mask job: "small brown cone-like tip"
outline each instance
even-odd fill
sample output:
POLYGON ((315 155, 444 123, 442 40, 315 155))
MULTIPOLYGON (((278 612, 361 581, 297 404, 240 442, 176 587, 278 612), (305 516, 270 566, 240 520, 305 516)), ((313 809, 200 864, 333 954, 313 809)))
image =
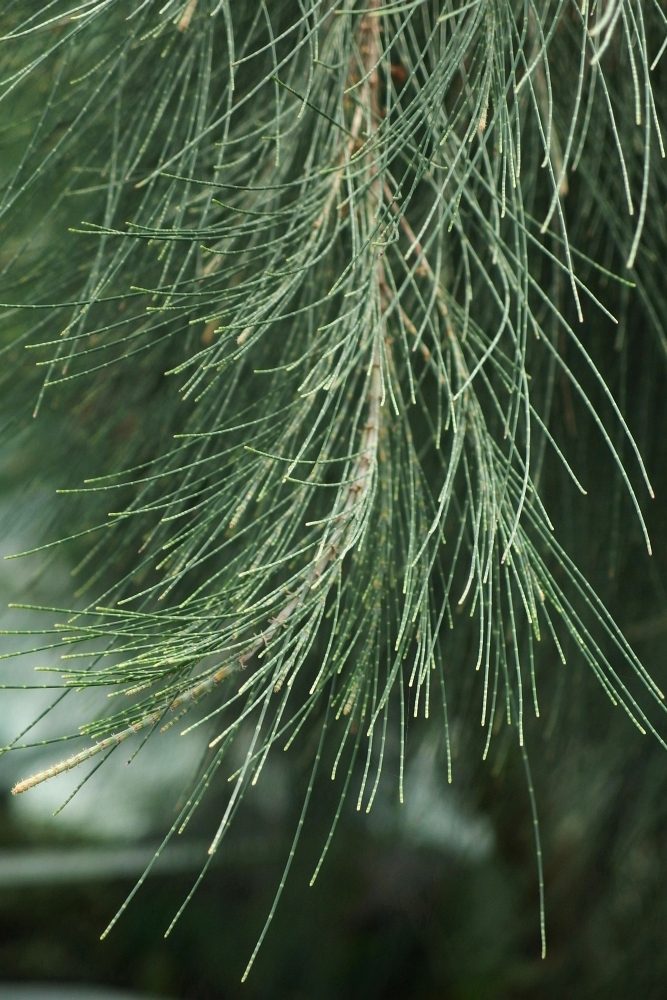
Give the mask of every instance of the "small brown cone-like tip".
POLYGON ((178 30, 185 32, 189 26, 196 9, 198 0, 190 0, 178 24, 178 30))

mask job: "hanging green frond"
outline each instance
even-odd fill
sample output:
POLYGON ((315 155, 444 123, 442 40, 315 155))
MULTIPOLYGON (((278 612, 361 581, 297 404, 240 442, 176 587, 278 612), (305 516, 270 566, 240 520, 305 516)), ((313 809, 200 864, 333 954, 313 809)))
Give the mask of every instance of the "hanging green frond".
POLYGON ((258 781, 269 753, 283 752, 306 726, 320 733, 289 869, 316 778, 330 756, 357 808, 370 809, 380 780, 388 727, 396 727, 401 748, 401 797, 406 716, 430 718, 445 733, 451 781, 447 691, 460 675, 478 672, 475 724, 485 727, 485 757, 504 717, 524 753, 524 719, 539 714, 540 648, 576 649, 608 697, 642 730, 664 741, 664 697, 555 532, 544 482, 548 463, 561 464, 582 495, 595 489, 551 419, 556 379, 595 428, 621 478, 650 552, 643 511, 652 491, 639 449, 591 349, 590 324, 613 324, 631 288, 665 346, 665 293, 647 262, 665 242, 664 85, 658 86, 667 20, 655 1, 417 0, 186 0, 92 0, 79 4, 3 3, 0 111, 6 149, 0 207, 7 249, 0 264, 6 413, 30 448, 53 406, 71 415, 49 459, 64 480, 68 524, 34 551, 69 541, 79 561, 75 609, 55 615, 67 691, 97 686, 124 697, 82 729, 90 745, 16 785, 21 793, 136 736, 207 726, 210 754, 170 834, 183 828, 240 732, 251 733, 209 853, 216 852, 249 785, 258 781), (448 661, 452 630, 467 631, 466 657, 448 661), (38 418, 29 432, 21 423, 22 405, 38 418))

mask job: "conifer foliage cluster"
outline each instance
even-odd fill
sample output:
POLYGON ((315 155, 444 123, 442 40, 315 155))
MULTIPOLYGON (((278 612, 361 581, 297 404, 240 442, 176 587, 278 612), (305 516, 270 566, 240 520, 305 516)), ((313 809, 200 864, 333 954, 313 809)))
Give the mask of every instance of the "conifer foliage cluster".
POLYGON ((317 780, 333 773, 341 788, 331 834, 346 802, 371 810, 389 746, 399 746, 395 796, 402 798, 407 722, 422 717, 440 729, 451 781, 450 719, 461 686, 471 691, 465 725, 483 727, 482 755, 508 727, 527 764, 524 721, 539 715, 541 662, 564 663, 566 646, 591 670, 604 694, 642 730, 664 740, 664 698, 562 540, 550 514, 549 469, 563 468, 578 493, 595 491, 551 416, 559 394, 592 424, 651 552, 643 514, 652 489, 638 446, 590 346, 592 327, 618 328, 632 299, 662 346, 667 302, 654 263, 663 246, 666 17, 658 0, 111 0, 5 2, 1 9, 0 123, 8 153, 1 170, 4 420, 27 454, 50 442, 40 461, 67 494, 43 534, 42 556, 67 545, 78 561, 70 613, 50 613, 47 642, 63 647, 62 696, 93 685, 113 694, 108 711, 86 723, 84 747, 16 785, 17 794, 88 761, 98 764, 127 739, 135 751, 167 727, 207 727, 210 748, 170 833, 182 830, 239 738, 244 750, 209 852, 212 857, 268 757, 299 741, 310 748, 310 775, 288 869, 317 780))

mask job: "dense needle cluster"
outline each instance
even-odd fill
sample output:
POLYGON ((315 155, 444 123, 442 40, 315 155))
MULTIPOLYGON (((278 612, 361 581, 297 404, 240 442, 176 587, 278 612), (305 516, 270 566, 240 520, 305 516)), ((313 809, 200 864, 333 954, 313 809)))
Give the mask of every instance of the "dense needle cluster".
POLYGON ((633 287, 662 341, 663 293, 644 265, 663 236, 664 156, 660 124, 667 88, 655 87, 667 21, 657 0, 255 0, 89 0, 76 6, 56 0, 2 5, 0 106, 18 152, 4 176, 0 206, 14 236, 0 272, 7 329, 4 354, 30 348, 11 369, 39 422, 51 398, 88 428, 104 458, 69 483, 80 522, 68 533, 80 554, 83 604, 54 630, 64 649, 64 690, 100 686, 114 693, 113 710, 85 725, 92 744, 15 786, 16 793, 164 727, 210 727, 209 756, 171 832, 182 830, 240 733, 246 748, 209 853, 215 853, 250 783, 258 782, 268 754, 288 748, 305 726, 320 733, 289 868, 321 761, 344 775, 334 828, 350 788, 359 807, 369 811, 379 785, 390 726, 399 732, 401 798, 406 717, 431 717, 443 728, 451 781, 446 676, 476 671, 486 755, 501 722, 512 727, 523 753, 525 712, 538 714, 539 649, 569 636, 613 703, 658 739, 664 697, 553 530, 543 489, 545 462, 561 462, 579 491, 586 492, 549 421, 558 379, 596 424, 630 496, 650 550, 641 507, 651 487, 633 437, 586 344, 590 316, 612 320, 633 287), (447 664, 448 636, 453 628, 470 630, 467 661, 447 664), (42 252, 44 235, 69 228, 67 248, 42 252), (586 386, 602 399, 615 424, 610 429, 586 386))

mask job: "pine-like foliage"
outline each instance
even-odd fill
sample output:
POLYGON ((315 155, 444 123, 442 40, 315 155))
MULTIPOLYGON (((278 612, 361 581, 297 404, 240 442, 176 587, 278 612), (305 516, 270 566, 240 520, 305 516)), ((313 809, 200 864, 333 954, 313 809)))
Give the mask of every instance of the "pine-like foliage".
POLYGON ((391 731, 399 734, 401 795, 406 719, 425 715, 443 729, 451 780, 447 703, 464 676, 475 679, 469 724, 484 727, 484 757, 501 725, 510 726, 524 756, 524 717, 539 710, 540 650, 554 645, 562 662, 566 636, 612 702, 661 740, 664 698, 556 533, 549 514, 548 469, 560 465, 583 494, 585 477, 550 419, 557 385, 597 427, 599 449, 608 449, 650 547, 642 509, 652 488, 631 432, 590 351, 590 329, 625 319, 630 298, 642 308, 664 346, 667 303, 653 260, 665 245, 663 121, 667 88, 658 84, 667 23, 658 0, 405 0, 89 0, 3 3, 0 109, 6 152, 2 189, 5 412, 27 454, 41 447, 40 467, 74 493, 63 510, 81 581, 76 610, 48 639, 65 646, 65 690, 99 686, 123 697, 82 730, 94 742, 15 787, 19 793, 140 735, 140 741, 170 725, 210 727, 210 752, 171 832, 183 829, 240 733, 251 733, 209 853, 215 853, 250 783, 258 781, 266 758, 313 728, 312 769, 288 869, 320 766, 344 774, 332 834, 348 792, 362 809, 372 808, 391 731), (21 422, 24 405, 38 420, 21 422))

